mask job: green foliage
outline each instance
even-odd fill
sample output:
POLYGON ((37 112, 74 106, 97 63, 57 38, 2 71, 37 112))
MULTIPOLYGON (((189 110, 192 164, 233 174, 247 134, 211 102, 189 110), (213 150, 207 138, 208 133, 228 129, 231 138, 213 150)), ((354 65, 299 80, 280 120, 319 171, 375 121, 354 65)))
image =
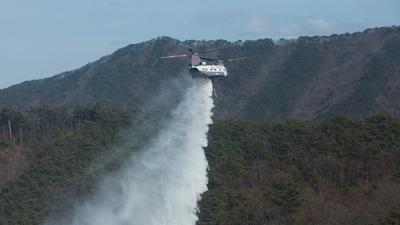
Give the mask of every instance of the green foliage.
MULTIPOLYGON (((377 115, 359 120, 355 120, 343 117, 317 122, 291 120, 284 123, 252 123, 230 120, 216 122, 209 131, 209 146, 205 149, 209 164, 209 191, 204 193, 199 204, 199 224, 227 224, 231 225, 250 224, 394 224, 398 222, 400 191, 400 151, 400 120, 386 115, 377 115), (369 207, 359 207, 367 201, 369 207)), ((40 224, 47 218, 56 219, 69 214, 73 208, 73 200, 80 200, 94 191, 100 178, 119 168, 130 154, 145 144, 157 130, 164 115, 131 111, 117 110, 97 105, 92 107, 78 108, 73 110, 42 108, 33 109, 25 114, 21 114, 28 136, 21 147, 30 146, 28 167, 19 177, 1 188, 0 196, 0 223, 5 225, 40 224)))
MULTIPOLYGON (((150 113, 144 115, 140 112, 119 110, 98 106, 78 109, 68 112, 62 109, 54 109, 42 108, 29 111, 25 119, 28 127, 34 127, 35 138, 27 139, 23 147, 30 148, 29 155, 29 168, 12 182, 0 189, 0 224, 10 225, 31 224, 42 224, 43 220, 50 216, 53 218, 70 213, 73 207, 73 201, 78 199, 94 191, 100 178, 117 169, 123 164, 126 158, 127 152, 122 152, 116 147, 121 140, 120 132, 125 129, 133 123, 138 125, 137 117, 139 121, 146 117, 146 121, 157 120, 156 114, 150 113), (28 125, 33 122, 37 125, 28 125)), ((123 148, 129 151, 135 151, 144 143, 144 139, 149 138, 150 132, 139 132, 129 136, 129 144, 130 148, 123 148)))
POLYGON ((390 212, 389 215, 384 218, 380 219, 379 222, 372 224, 375 225, 400 225, 400 213, 398 212, 390 212))
POLYGON ((0 126, 8 126, 8 122, 11 121, 9 122, 18 128, 23 126, 22 125, 24 124, 24 118, 22 114, 12 109, 3 109, 0 113, 0 126))
POLYGON ((400 192, 395 191, 400 188, 400 184, 396 175, 400 169, 400 120, 383 115, 377 115, 360 120, 354 120, 346 118, 337 118, 320 122, 290 121, 283 123, 268 124, 233 121, 218 121, 210 128, 210 141, 206 151, 209 162, 209 191, 203 195, 200 205, 200 219, 198 224, 368 224, 384 216, 379 209, 384 208, 398 213, 400 205, 396 203, 380 203, 388 196, 395 199, 400 199, 400 192), (359 208, 362 201, 367 201, 370 208, 359 208), (235 199, 226 196, 241 196, 235 199), (390 189, 384 189, 385 185, 390 185, 390 189), (369 213, 368 217, 362 216, 369 213), (229 208, 228 203, 233 207, 229 208))

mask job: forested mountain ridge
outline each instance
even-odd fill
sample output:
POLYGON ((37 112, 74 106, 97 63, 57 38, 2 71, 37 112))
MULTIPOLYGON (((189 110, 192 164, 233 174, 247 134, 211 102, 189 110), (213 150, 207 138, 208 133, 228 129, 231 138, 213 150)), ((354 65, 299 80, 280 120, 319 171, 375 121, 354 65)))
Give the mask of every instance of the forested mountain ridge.
MULTIPOLYGON (((188 59, 166 60, 158 57, 175 53, 186 53, 185 48, 189 47, 200 50, 231 46, 216 53, 210 54, 210 57, 231 58, 247 56, 258 56, 251 59, 226 63, 231 75, 216 84, 217 97, 215 111, 217 118, 236 118, 260 121, 283 120, 289 118, 314 119, 346 115, 345 116, 359 117, 379 112, 384 112, 396 116, 400 115, 400 27, 389 27, 372 29, 351 34, 334 35, 321 37, 301 37, 295 40, 281 40, 275 43, 270 39, 230 42, 222 40, 210 41, 181 41, 165 37, 158 38, 145 42, 128 46, 74 71, 67 72, 45 79, 29 81, 0 90, 0 108, 12 107, 25 110, 36 106, 60 106, 83 105, 98 103, 127 108, 147 108, 158 107, 148 103, 156 96, 162 95, 163 87, 179 76, 185 76, 184 72, 188 63, 188 59)), ((171 95, 181 95, 178 92, 171 95)))

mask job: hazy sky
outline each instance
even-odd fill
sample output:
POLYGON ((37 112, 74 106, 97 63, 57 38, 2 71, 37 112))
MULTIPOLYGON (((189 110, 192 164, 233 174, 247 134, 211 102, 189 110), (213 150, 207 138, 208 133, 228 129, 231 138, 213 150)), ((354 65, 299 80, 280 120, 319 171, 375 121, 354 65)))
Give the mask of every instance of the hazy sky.
POLYGON ((239 40, 265 38, 296 37, 302 35, 317 35, 359 31, 370 27, 400 25, 400 0, 258 0, 204 0, 198 1, 184 0, 24 0, 0 0, 0 89, 25 80, 47 77, 63 71, 74 69, 126 45, 143 41, 159 36, 169 36, 183 40, 188 39, 218 39, 239 40))

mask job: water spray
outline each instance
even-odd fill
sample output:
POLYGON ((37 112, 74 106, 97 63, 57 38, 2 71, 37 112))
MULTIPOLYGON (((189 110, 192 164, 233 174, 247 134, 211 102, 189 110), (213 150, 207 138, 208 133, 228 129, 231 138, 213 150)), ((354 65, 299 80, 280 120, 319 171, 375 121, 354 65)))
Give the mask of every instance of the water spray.
POLYGON ((208 126, 212 123, 213 93, 213 88, 210 80, 194 80, 192 85, 188 88, 182 101, 172 113, 172 117, 160 131, 158 135, 147 147, 132 155, 125 165, 113 176, 105 179, 98 191, 87 201, 77 206, 73 218, 67 223, 73 225, 188 225, 195 224, 197 220, 197 203, 201 194, 207 190, 207 161, 203 149, 207 144, 207 138, 208 126))

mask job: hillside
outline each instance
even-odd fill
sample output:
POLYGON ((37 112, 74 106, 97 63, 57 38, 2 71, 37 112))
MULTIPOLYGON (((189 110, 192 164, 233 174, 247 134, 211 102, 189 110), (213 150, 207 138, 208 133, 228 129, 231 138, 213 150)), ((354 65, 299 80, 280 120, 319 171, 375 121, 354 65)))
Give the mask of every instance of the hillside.
MULTIPOLYGON (((256 224, 358 224, 363 225, 400 224, 400 120, 383 114, 357 120, 340 118, 314 122, 293 120, 282 123, 255 123, 226 120, 219 120, 211 127, 206 155, 209 162, 209 191, 203 194, 200 204, 199 225, 223 224, 227 225, 256 224)), ((163 116, 146 112, 118 110, 99 106, 71 110, 42 108, 31 111, 27 116, 14 111, 3 111, 0 115, 0 127, 6 126, 9 118, 12 122, 14 131, 11 139, 4 134, 0 136, 0 161, 4 171, 11 176, 0 176, 0 225, 42 224, 47 219, 56 220, 71 213, 75 202, 89 196, 95 190, 98 180, 119 168, 129 154, 140 149, 158 128, 163 116), (24 157, 10 157, 9 152, 13 152, 24 157)))
POLYGON ((0 170, 0 205, 0 224, 4 225, 19 224, 41 225, 45 219, 51 219, 69 213, 76 200, 86 196, 94 190, 98 181, 103 177, 119 168, 130 154, 142 146, 159 127, 155 122, 160 121, 161 115, 136 111, 117 110, 97 105, 93 107, 70 110, 59 108, 38 108, 24 114, 14 111, 1 111, 0 116, 0 126, 4 129, 10 119, 12 126, 11 138, 3 132, 0 138, 0 170), (146 121, 146 127, 142 126, 143 121, 146 121), (133 133, 131 129, 138 131, 133 133))
POLYGON ((0 90, 0 108, 11 107, 24 110, 39 106, 60 106, 83 105, 98 103, 126 108, 159 109, 163 104, 152 104, 155 96, 166 95, 171 98, 179 98, 182 92, 163 93, 164 87, 170 85, 175 78, 185 76, 185 69, 188 63, 188 59, 168 60, 159 59, 160 56, 176 53, 184 53, 187 46, 200 50, 232 46, 210 55, 211 57, 232 58, 243 56, 259 56, 248 60, 227 63, 231 76, 216 84, 217 98, 215 111, 217 118, 235 118, 258 121, 283 120, 289 118, 317 119, 341 115, 355 117, 360 117, 379 112, 383 112, 396 116, 400 116, 400 27, 369 29, 363 32, 322 37, 302 37, 296 40, 281 40, 276 43, 269 39, 231 42, 222 40, 212 41, 180 41, 165 37, 155 39, 145 42, 128 46, 74 71, 67 72, 45 79, 29 81, 0 90))
POLYGON ((210 144, 206 151, 210 165, 209 176, 209 191, 205 193, 200 203, 200 219, 198 224, 225 224, 229 225, 250 224, 319 224, 324 225, 347 224, 357 225, 374 224, 400 224, 400 147, 400 120, 381 115, 376 115, 360 120, 354 120, 346 118, 338 118, 316 122, 292 121, 271 124, 234 121, 219 121, 211 127, 210 144))

